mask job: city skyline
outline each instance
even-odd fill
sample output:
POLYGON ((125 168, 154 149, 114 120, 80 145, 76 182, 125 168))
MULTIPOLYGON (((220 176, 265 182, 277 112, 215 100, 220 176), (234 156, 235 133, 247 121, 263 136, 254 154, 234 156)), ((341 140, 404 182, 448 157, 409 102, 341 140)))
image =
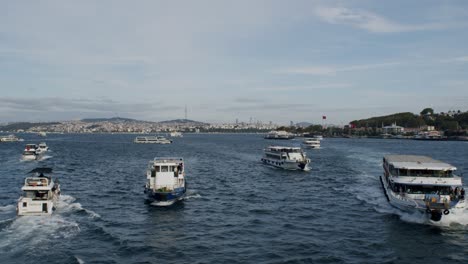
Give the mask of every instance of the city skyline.
POLYGON ((237 1, 233 3, 221 1, 176 2, 144 1, 137 5, 122 1, 79 2, 47 1, 23 3, 13 1, 3 3, 0 12, 0 123, 18 121, 41 122, 119 116, 141 120, 160 121, 182 118, 187 115, 188 119, 212 123, 233 123, 236 119, 248 122, 249 118, 286 125, 291 121, 321 124, 323 116, 327 116, 327 123, 345 124, 353 120, 401 112, 419 113, 423 108, 432 107, 437 113, 452 110, 467 111, 468 101, 468 46, 468 3, 461 1, 431 1, 409 3, 405 1, 379 2, 371 1, 237 1))

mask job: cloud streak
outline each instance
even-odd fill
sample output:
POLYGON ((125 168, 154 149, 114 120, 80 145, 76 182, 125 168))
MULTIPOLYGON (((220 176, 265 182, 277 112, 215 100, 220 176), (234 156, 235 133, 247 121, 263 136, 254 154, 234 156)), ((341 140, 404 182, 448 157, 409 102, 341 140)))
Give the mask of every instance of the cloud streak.
POLYGON ((296 67, 292 67, 278 70, 278 72, 285 74, 290 74, 313 75, 335 75, 340 72, 370 70, 395 66, 403 64, 400 62, 386 62, 388 63, 365 64, 360 65, 338 66, 316 66, 296 67))
POLYGON ((416 25, 409 25, 396 22, 374 13, 368 11, 356 9, 352 9, 341 7, 318 7, 314 9, 314 14, 323 21, 332 24, 337 24, 346 25, 375 33, 389 33, 406 32, 441 29, 445 27, 444 25, 436 23, 432 23, 416 25))

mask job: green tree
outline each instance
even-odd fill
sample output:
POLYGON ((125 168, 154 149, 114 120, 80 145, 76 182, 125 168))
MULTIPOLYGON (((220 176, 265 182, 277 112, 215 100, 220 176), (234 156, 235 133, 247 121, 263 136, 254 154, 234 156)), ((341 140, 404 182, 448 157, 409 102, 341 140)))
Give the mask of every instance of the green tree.
POLYGON ((420 113, 421 115, 425 115, 428 114, 432 115, 434 114, 434 110, 431 108, 427 108, 423 109, 420 113))

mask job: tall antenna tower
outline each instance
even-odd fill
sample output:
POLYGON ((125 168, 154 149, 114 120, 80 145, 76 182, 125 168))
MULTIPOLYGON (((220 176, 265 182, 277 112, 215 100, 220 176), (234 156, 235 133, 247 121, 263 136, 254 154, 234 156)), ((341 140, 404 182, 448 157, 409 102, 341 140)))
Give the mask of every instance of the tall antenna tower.
POLYGON ((187 120, 187 105, 185 105, 185 120, 187 120))

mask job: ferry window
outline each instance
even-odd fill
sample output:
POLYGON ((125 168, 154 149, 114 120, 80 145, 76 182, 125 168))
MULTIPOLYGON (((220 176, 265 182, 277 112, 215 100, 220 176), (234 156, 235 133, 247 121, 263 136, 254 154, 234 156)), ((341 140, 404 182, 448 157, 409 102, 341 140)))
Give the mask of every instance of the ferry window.
POLYGON ((174 172, 175 171, 175 167, 174 166, 170 166, 169 170, 170 172, 174 172))
POLYGON ((168 172, 168 168, 169 170, 168 166, 161 166, 161 172, 168 172))
POLYGON ((27 202, 23 202, 23 207, 27 207, 27 202))
POLYGON ((160 172, 160 166, 156 166, 155 169, 156 172, 160 172))
POLYGON ((155 170, 151 170, 151 177, 155 178, 154 177, 156 176, 156 171, 155 170))

